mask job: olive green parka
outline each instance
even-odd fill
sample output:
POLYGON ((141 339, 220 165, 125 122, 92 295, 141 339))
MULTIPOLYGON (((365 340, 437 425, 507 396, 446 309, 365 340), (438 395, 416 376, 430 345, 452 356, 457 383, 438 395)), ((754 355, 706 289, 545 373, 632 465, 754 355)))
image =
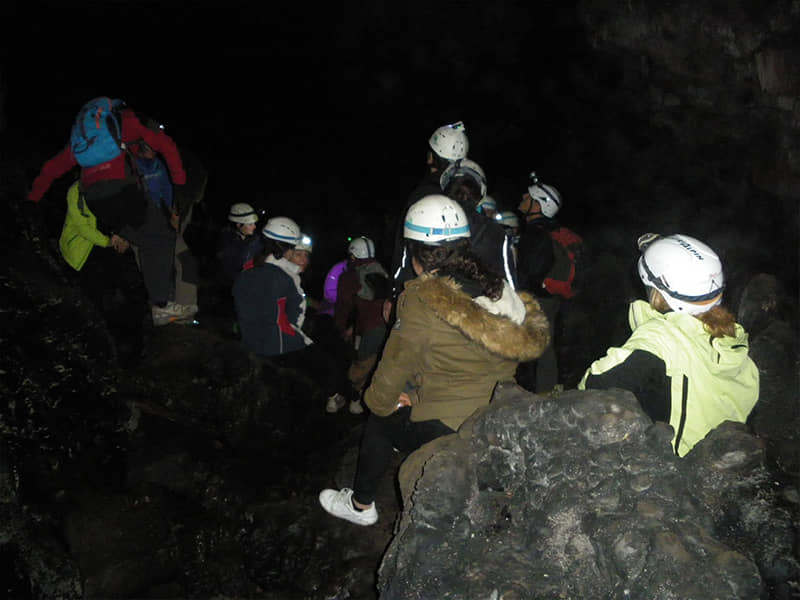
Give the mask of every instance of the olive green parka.
POLYGON ((549 343, 548 322, 537 301, 527 293, 517 293, 506 284, 502 298, 494 303, 484 296, 473 299, 450 277, 423 274, 406 283, 404 292, 397 299, 397 319, 387 341, 379 364, 365 395, 365 403, 377 416, 387 416, 397 410, 399 393, 406 391, 412 399, 411 421, 438 419, 455 430, 477 409, 489 403, 497 382, 513 380, 518 363, 538 358, 549 343))

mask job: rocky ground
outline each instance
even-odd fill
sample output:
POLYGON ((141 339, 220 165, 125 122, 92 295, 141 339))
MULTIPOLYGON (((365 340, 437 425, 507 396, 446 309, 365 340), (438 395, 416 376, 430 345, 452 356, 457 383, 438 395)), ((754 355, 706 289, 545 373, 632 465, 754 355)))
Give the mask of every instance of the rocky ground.
MULTIPOLYGON (((321 488, 351 483, 364 415, 327 414, 318 389, 306 377, 248 356, 231 332, 230 315, 212 310, 199 314, 200 326, 144 327, 141 345, 112 337, 101 314, 69 280, 35 222, 12 200, 17 220, 5 223, 0 305, 3 397, 0 465, 3 577, 10 598, 202 597, 259 598, 472 598, 585 597, 593 589, 605 596, 703 598, 702 589, 737 590, 731 597, 794 598, 798 593, 796 534, 798 456, 797 353, 794 325, 784 319, 791 299, 766 275, 740 296, 754 334, 753 353, 762 369, 762 401, 751 425, 761 438, 734 427, 694 460, 676 461, 630 396, 565 394, 563 398, 541 399, 519 390, 504 392, 496 410, 470 428, 467 447, 431 462, 412 499, 416 474, 397 479, 398 458, 377 501, 381 517, 376 527, 362 528, 329 517, 317 504, 321 488), (399 481, 406 482, 406 512, 401 514, 399 481)), ((609 304, 603 322, 590 329, 591 307, 603 304, 604 292, 567 306, 563 314, 561 358, 568 389, 601 342, 586 342, 591 334, 611 338, 624 321, 624 303, 609 304)), ((627 280, 623 272, 600 260, 596 276, 627 280)), ((213 286, 204 287, 200 305, 224 307, 213 286)))

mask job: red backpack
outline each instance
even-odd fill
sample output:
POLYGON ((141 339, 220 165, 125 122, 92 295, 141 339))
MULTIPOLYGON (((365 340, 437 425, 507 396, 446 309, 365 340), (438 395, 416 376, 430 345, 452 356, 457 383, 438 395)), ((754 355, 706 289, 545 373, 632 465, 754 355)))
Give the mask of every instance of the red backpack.
POLYGON ((584 248, 583 239, 573 231, 565 227, 559 227, 549 232, 553 243, 554 255, 554 264, 543 281, 544 288, 551 294, 560 296, 567 299, 574 297, 580 290, 581 285, 584 248))

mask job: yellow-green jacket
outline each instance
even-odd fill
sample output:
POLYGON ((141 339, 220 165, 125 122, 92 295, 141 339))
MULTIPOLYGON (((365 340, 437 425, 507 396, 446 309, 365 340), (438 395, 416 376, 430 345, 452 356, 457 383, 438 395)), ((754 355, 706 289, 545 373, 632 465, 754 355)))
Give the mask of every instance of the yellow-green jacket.
POLYGON ((94 246, 108 247, 110 243, 109 237, 100 232, 96 226, 96 218, 81 199, 78 181, 69 188, 67 195, 67 211, 59 243, 62 255, 68 264, 76 270, 81 270, 94 246))
POLYGON ((513 380, 518 362, 538 359, 550 340, 547 319, 534 298, 524 293, 517 294, 506 285, 502 298, 493 304, 487 297, 472 298, 451 278, 423 274, 407 283, 397 302, 397 319, 384 348, 380 362, 365 393, 365 403, 377 416, 387 416, 396 410, 399 396, 407 382, 414 388, 408 392, 412 400, 411 421, 439 419, 454 430, 478 408, 488 404, 498 381, 513 380))
POLYGON ((629 306, 629 319, 632 335, 621 348, 611 347, 605 356, 592 363, 578 387, 624 387, 628 390, 631 382, 648 377, 647 373, 625 371, 637 368, 628 359, 636 351, 641 350, 656 356, 664 363, 665 383, 669 388, 669 422, 675 432, 672 442, 676 455, 683 456, 712 430, 726 420, 744 423, 759 397, 759 375, 757 367, 749 357, 748 336, 740 324, 736 324, 736 337, 711 337, 699 319, 689 315, 675 312, 659 313, 645 301, 637 300, 629 306), (593 375, 603 380, 602 386, 592 382, 593 375), (614 379, 626 381, 626 385, 614 385, 614 379))

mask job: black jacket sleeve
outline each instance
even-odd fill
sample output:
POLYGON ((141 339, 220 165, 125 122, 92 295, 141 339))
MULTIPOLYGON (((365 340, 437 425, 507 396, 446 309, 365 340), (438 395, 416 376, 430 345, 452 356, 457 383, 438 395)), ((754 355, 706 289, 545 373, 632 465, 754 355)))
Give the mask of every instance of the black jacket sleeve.
POLYGON ((643 350, 635 350, 624 362, 599 375, 589 375, 586 381, 586 389, 603 389, 618 388, 631 391, 637 398, 645 413, 654 421, 659 421, 669 423, 671 410, 671 398, 670 394, 671 380, 666 373, 666 366, 663 360, 651 353, 643 350))
POLYGON ((543 280, 554 264, 554 253, 551 238, 548 231, 538 226, 528 225, 522 233, 518 244, 517 255, 517 274, 519 289, 538 295, 545 293, 542 287, 543 280))

